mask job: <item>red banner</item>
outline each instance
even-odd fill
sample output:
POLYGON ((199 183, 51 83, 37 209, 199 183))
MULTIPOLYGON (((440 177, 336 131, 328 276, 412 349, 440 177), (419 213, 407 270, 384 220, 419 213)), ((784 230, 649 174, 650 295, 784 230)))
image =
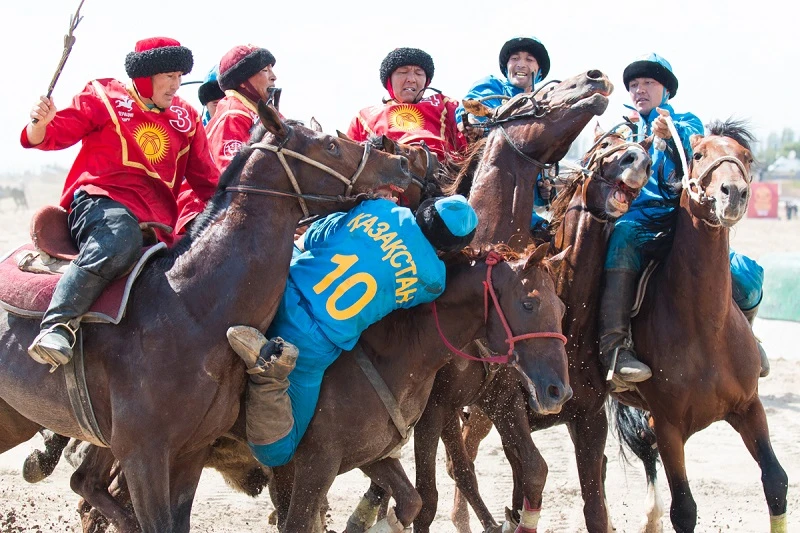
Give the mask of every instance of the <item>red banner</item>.
POLYGON ((775 183, 753 182, 751 185, 751 197, 748 206, 747 216, 750 218, 778 218, 779 184, 775 183))

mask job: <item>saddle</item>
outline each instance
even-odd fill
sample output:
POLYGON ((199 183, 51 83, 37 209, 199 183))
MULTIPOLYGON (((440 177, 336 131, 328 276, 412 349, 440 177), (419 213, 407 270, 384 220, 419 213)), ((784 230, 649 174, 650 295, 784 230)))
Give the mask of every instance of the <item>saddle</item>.
MULTIPOLYGON (((49 305, 56 285, 67 266, 79 253, 69 234, 66 210, 56 206, 45 206, 34 214, 31 224, 31 241, 0 257, 0 306, 13 315, 40 320, 49 305)), ((158 251, 166 248, 165 244, 156 240, 155 228, 171 231, 169 227, 159 224, 140 224, 146 243, 139 260, 127 274, 113 281, 105 290, 82 320, 86 322, 119 323, 123 317, 133 283, 150 257, 158 251)))

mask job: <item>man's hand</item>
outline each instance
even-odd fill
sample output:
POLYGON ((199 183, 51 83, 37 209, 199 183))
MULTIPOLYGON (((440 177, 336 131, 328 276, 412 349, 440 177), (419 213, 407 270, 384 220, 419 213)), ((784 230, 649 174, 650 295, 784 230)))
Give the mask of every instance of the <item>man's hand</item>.
POLYGON ((42 95, 39 100, 34 105, 30 113, 31 122, 27 125, 26 130, 28 140, 31 145, 39 145, 44 139, 47 124, 51 122, 55 116, 57 110, 55 105, 52 100, 42 95), (34 125, 34 120, 38 121, 34 125))
POLYGON ((294 236, 294 241, 296 241, 305 234, 309 226, 307 225, 303 225, 305 226, 300 226, 295 229, 294 236))
POLYGON ((549 201, 551 197, 552 190, 554 186, 552 182, 549 178, 545 177, 541 177, 537 182, 539 197, 544 201, 549 201))
POLYGON ((670 117, 670 111, 660 108, 655 108, 659 115, 659 116, 654 119, 652 125, 653 134, 657 137, 665 140, 670 139, 672 135, 669 129, 666 117, 670 117))

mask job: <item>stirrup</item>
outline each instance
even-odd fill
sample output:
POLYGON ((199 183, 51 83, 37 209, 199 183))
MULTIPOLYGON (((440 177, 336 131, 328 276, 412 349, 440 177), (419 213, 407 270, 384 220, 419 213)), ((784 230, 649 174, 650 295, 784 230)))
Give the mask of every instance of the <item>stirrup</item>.
POLYGON ((60 361, 51 356, 47 350, 39 345, 42 339, 48 334, 55 333, 57 328, 62 328, 66 330, 71 338, 71 341, 68 341, 70 350, 73 350, 77 340, 77 334, 78 328, 73 328, 67 323, 56 323, 40 331, 34 339, 28 349, 28 352, 32 359, 41 364, 47 364, 51 365, 50 373, 52 373, 60 366, 69 362, 69 358, 65 361, 60 361))

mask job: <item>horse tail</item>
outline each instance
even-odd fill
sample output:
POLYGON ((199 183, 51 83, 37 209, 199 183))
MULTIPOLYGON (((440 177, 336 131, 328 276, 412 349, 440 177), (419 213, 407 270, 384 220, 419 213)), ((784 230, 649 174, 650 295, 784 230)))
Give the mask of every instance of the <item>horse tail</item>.
POLYGON ((656 435, 649 422, 650 418, 649 413, 620 403, 612 398, 609 403, 609 411, 614 421, 617 436, 621 443, 620 450, 622 456, 627 460, 623 445, 636 455, 643 463, 648 484, 656 483, 657 465, 659 458, 659 453, 656 444, 656 435))

